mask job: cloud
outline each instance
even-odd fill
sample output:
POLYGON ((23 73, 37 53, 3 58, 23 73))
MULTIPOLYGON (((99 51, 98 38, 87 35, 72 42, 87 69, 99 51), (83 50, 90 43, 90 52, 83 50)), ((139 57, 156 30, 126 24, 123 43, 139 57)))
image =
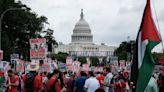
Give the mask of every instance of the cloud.
MULTIPOLYGON (((28 5, 27 6, 31 7, 33 11, 40 15, 44 15, 47 17, 50 24, 49 27, 51 27, 54 31, 54 35, 57 41, 61 41, 66 44, 70 43, 71 41, 71 36, 73 32, 73 29, 80 16, 80 11, 82 7, 84 9, 85 19, 89 24, 92 31, 94 42, 99 44, 103 42, 104 43, 112 45, 117 45, 118 47, 120 43, 127 40, 127 36, 131 36, 131 39, 135 39, 140 25, 144 9, 146 2, 145 0, 20 0, 24 3, 28 5)), ((163 5, 164 1, 158 0, 152 0, 154 1, 154 5, 157 11, 156 10, 158 17, 159 15, 159 20, 160 30, 164 30, 164 9, 163 5)), ((161 31, 161 34, 164 35, 163 31, 161 31)))
POLYGON ((159 14, 157 17, 159 21, 160 22, 164 22, 164 10, 161 10, 160 16, 159 14))

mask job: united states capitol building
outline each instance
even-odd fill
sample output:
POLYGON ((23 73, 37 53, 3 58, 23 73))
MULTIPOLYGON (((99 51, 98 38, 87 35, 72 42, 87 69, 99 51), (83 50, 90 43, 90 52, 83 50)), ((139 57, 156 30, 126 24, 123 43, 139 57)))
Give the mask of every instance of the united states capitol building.
POLYGON ((73 33, 71 37, 71 43, 67 44, 62 44, 64 43, 59 42, 58 47, 54 48, 54 53, 63 52, 65 52, 72 56, 81 57, 90 57, 94 56, 99 57, 110 57, 114 55, 114 50, 117 48, 113 46, 108 46, 103 43, 99 45, 98 44, 94 44, 93 41, 93 36, 91 32, 90 26, 89 25, 84 18, 83 10, 81 10, 80 19, 75 25, 74 30, 73 28, 73 33))

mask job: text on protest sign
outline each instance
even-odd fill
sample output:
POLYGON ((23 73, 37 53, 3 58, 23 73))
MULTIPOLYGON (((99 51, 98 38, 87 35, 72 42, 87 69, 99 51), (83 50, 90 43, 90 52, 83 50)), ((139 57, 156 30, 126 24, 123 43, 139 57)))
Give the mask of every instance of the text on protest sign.
POLYGON ((37 38, 35 39, 30 39, 30 59, 40 59, 38 60, 45 59, 46 58, 47 48, 46 43, 46 39, 44 38, 37 38))

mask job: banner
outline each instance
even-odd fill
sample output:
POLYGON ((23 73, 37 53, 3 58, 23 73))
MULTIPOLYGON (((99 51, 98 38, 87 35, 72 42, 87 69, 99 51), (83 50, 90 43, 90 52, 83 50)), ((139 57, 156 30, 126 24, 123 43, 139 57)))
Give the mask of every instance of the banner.
POLYGON ((30 39, 30 57, 31 61, 33 59, 37 60, 35 59, 40 60, 47 58, 46 57, 47 52, 46 39, 44 38, 37 38, 35 39, 30 39))
POLYGON ((88 64, 83 64, 82 69, 82 71, 90 71, 90 68, 88 64))
POLYGON ((0 76, 4 76, 5 74, 5 72, 6 74, 8 70, 11 69, 9 65, 9 62, 5 61, 1 61, 0 64, 0 76))
POLYGON ((39 63, 39 60, 31 60, 31 63, 34 64, 39 65, 40 61, 39 63))
POLYGON ((74 72, 77 72, 75 73, 79 72, 80 68, 81 68, 80 65, 81 63, 78 61, 74 61, 72 64, 71 70, 74 72))
POLYGON ((66 66, 66 64, 64 63, 60 63, 62 62, 58 63, 58 69, 63 72, 67 71, 66 66))
POLYGON ((103 72, 103 67, 94 67, 94 72, 103 72))
POLYGON ((72 65, 73 60, 72 59, 71 57, 67 57, 66 60, 66 65, 68 66, 72 65))
POLYGON ((42 72, 50 72, 51 70, 50 65, 48 64, 43 64, 42 67, 41 65, 39 70, 42 74, 42 72))
POLYGON ((17 61, 16 65, 17 63, 16 68, 17 72, 24 72, 25 70, 25 61, 21 60, 17 60, 17 61))

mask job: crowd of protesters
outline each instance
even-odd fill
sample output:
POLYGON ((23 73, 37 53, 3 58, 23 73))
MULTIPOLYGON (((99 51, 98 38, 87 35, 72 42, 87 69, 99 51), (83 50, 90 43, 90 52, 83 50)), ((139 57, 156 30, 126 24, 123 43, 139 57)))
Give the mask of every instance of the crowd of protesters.
MULTIPOLYGON (((116 73, 112 73, 110 67, 105 67, 103 71, 104 72, 98 72, 88 71, 89 72, 82 71, 78 72, 80 73, 75 73, 71 71, 63 72, 60 71, 56 69, 51 73, 45 72, 40 73, 38 72, 39 68, 39 66, 35 64, 31 64, 26 68, 29 72, 25 74, 19 74, 11 70, 7 71, 8 77, 2 78, 0 78, 0 87, 6 90, 0 90, 0 92, 132 92, 132 89, 135 89, 134 83, 129 80, 129 73, 126 69, 122 69, 122 71, 116 73)), ((161 74, 157 73, 154 73, 148 84, 148 85, 145 90, 145 92, 164 92, 164 76, 161 72, 161 74)))

